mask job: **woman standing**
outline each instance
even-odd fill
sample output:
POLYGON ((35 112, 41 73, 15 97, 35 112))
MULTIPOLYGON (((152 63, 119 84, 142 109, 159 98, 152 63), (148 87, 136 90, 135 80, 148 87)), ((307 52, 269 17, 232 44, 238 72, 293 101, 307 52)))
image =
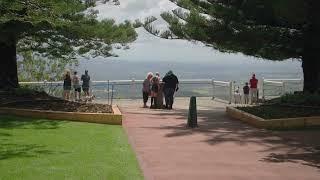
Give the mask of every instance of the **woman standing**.
POLYGON ((144 103, 143 107, 146 108, 147 108, 147 104, 148 98, 150 94, 151 90, 150 89, 151 84, 151 80, 153 76, 153 75, 150 71, 147 75, 146 79, 144 80, 142 89, 143 97, 143 103, 144 103))
POLYGON ((70 98, 71 82, 71 78, 69 69, 68 71, 67 69, 63 77, 64 81, 63 86, 63 97, 65 100, 69 100, 70 98))
POLYGON ((151 104, 150 108, 157 108, 157 100, 159 89, 159 79, 156 75, 154 78, 153 76, 151 83, 152 81, 151 85, 152 83, 151 90, 151 104))
POLYGON ((156 107, 161 109, 164 108, 163 101, 163 89, 164 83, 162 82, 161 81, 160 73, 158 72, 156 72, 156 77, 158 78, 159 86, 159 90, 157 96, 156 107))

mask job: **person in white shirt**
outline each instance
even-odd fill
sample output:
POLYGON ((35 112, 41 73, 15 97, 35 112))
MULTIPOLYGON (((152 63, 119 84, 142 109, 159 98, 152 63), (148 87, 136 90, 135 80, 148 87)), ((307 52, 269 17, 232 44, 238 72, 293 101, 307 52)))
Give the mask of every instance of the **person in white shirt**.
POLYGON ((72 79, 73 86, 75 94, 75 100, 78 101, 76 100, 80 101, 81 99, 81 89, 79 76, 77 75, 77 71, 75 71, 72 79))

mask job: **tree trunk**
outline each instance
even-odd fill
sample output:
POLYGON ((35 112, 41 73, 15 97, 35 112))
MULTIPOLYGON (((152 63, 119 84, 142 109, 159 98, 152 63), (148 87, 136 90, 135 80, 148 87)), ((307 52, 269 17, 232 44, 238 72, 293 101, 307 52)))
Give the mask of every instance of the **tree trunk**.
POLYGON ((0 41, 0 89, 5 89, 16 88, 19 86, 18 82, 17 65, 16 46, 16 42, 14 38, 9 38, 11 42, 6 42, 0 41))
POLYGON ((307 26, 304 33, 305 40, 304 41, 304 51, 302 57, 302 65, 304 76, 304 92, 311 93, 316 93, 316 92, 320 93, 320 57, 319 59, 320 53, 320 22, 318 18, 320 9, 320 0, 307 0, 307 26))

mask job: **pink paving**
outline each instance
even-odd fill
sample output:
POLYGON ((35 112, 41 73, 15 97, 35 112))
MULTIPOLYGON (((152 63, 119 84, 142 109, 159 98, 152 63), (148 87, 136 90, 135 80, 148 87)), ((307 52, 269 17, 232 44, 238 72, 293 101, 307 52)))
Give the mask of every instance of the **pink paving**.
POLYGON ((124 127, 129 137, 129 140, 133 147, 136 153, 146 180, 176 180, 180 179, 185 180, 215 180, 229 180, 233 179, 240 180, 314 180, 320 180, 320 156, 319 152, 320 143, 318 139, 320 134, 320 130, 274 132, 253 128, 236 120, 228 118, 225 113, 225 105, 221 103, 215 102, 208 106, 199 107, 198 114, 199 128, 191 129, 186 129, 187 110, 186 106, 178 105, 177 109, 171 111, 165 110, 153 110, 140 108, 136 103, 128 106, 121 106, 121 109, 124 114, 124 127))

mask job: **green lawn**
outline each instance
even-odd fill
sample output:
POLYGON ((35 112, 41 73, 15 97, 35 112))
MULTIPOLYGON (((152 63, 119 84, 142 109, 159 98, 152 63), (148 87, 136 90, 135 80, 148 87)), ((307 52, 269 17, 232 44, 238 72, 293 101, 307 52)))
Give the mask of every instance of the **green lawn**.
POLYGON ((56 180, 65 179, 81 179, 100 180, 109 179, 107 180, 144 179, 134 153, 129 145, 125 134, 121 126, 116 126, 96 124, 62 121, 55 121, 40 119, 31 119, 8 116, 0 116, 0 179, 7 180, 21 179, 25 180, 48 179, 56 180))

